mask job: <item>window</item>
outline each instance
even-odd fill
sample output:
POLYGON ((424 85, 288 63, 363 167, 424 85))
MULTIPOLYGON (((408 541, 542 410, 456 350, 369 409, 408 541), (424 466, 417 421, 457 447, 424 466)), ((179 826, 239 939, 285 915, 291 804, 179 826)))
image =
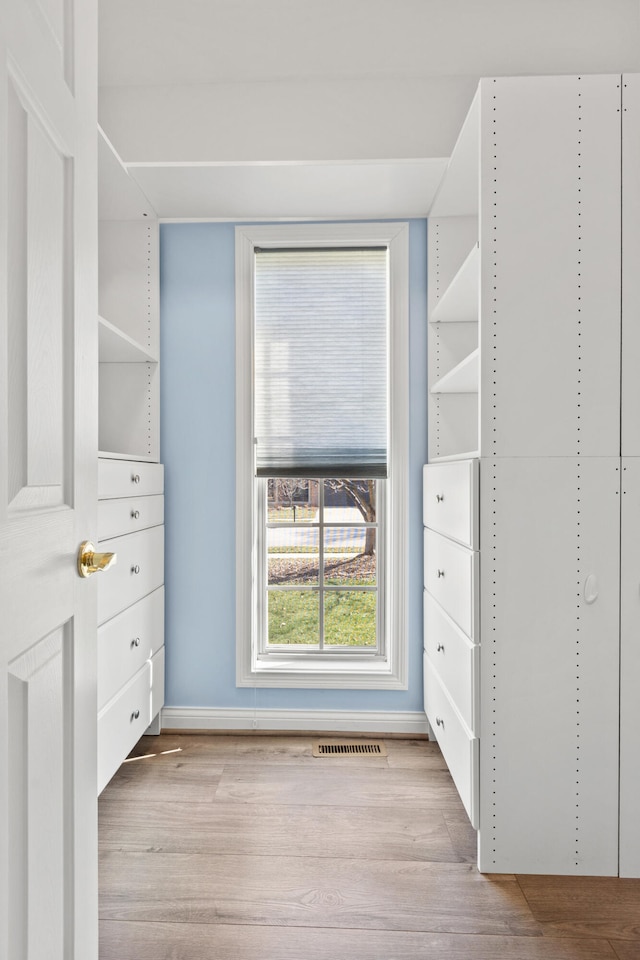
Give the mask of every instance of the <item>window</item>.
POLYGON ((406 689, 406 579, 408 416, 408 225, 381 223, 236 228, 237 382, 236 424, 237 428, 237 685, 358 687, 406 689))

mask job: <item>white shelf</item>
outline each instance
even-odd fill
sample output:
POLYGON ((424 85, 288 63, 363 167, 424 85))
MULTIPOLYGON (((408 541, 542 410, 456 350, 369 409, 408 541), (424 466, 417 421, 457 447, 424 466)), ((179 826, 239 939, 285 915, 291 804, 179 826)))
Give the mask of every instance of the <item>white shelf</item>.
POLYGON ((98 153, 99 187, 98 207, 100 220, 138 220, 144 218, 156 219, 156 212, 138 185, 131 177, 115 149, 98 125, 98 153))
POLYGON ((121 363, 158 362, 158 358, 152 354, 144 347, 106 319, 99 317, 99 362, 104 363, 121 363))
POLYGON ((433 323, 456 322, 477 322, 479 309, 479 272, 480 262, 479 245, 476 243, 435 307, 429 321, 433 323))
POLYGON ((154 463, 158 461, 156 457, 149 456, 129 453, 122 453, 99 451, 97 456, 102 459, 123 460, 129 460, 133 461, 154 463))
POLYGON ((430 217, 477 215, 479 207, 479 170, 478 166, 480 118, 480 99, 478 91, 471 105, 467 117, 458 137, 448 164, 428 215, 430 217))
POLYGON ((429 463, 458 461, 474 459, 478 459, 480 456, 480 450, 474 450, 472 451, 459 453, 433 457, 429 459, 429 463))
POLYGON ((434 383, 430 390, 431 394, 456 393, 477 393, 479 382, 479 347, 446 374, 434 383))

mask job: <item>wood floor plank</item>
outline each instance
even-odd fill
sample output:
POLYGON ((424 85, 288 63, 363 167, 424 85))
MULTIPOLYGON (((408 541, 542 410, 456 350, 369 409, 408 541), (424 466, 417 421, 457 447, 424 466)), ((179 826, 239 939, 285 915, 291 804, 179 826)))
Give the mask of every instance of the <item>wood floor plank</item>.
POLYGON ((384 740, 388 753, 388 765, 392 768, 404 768, 428 771, 428 770, 447 769, 445 762, 437 742, 421 740, 392 740, 384 740))
POLYGON ((447 827, 454 851, 458 859, 464 862, 477 863, 477 835, 465 812, 458 814, 447 812, 442 816, 447 827))
POLYGON ((257 804, 297 804, 365 806, 391 805, 396 806, 428 806, 433 810, 444 809, 459 813, 463 808, 448 771, 431 771, 428 776, 422 771, 398 769, 343 767, 339 770, 332 768, 305 767, 303 778, 296 768, 266 764, 260 765, 245 765, 240 771, 226 765, 215 796, 220 801, 257 804))
POLYGON ((154 758, 145 756, 122 765, 101 795, 101 799, 107 799, 111 801, 135 797, 138 803, 161 797, 165 801, 172 801, 182 803, 213 801, 224 767, 219 764, 190 764, 174 759, 159 762, 154 758))
POLYGON ((554 937, 577 937, 592 936, 607 939, 640 940, 640 880, 608 877, 576 877, 520 876, 519 883, 535 917, 541 921, 546 935, 554 937))
POLYGON ((188 818, 179 804, 147 799, 143 805, 135 798, 128 801, 104 798, 100 806, 100 850, 159 851, 167 853, 190 853, 365 858, 454 862, 464 859, 457 854, 442 813, 426 810, 400 810, 389 807, 352 807, 285 805, 261 806, 258 817, 252 805, 233 803, 189 803, 188 818))
MULTIPOLYGON (((100 925, 100 960, 234 960, 498 960, 616 960, 614 952, 605 940, 552 940, 533 937, 451 935, 395 931, 259 926, 244 927, 225 924, 169 923, 102 921, 100 925)), ((617 960, 636 960, 635 956, 621 957, 617 960)))
POLYGON ((640 879, 624 879, 609 877, 532 876, 519 876, 519 882, 535 916, 542 921, 594 919, 618 919, 631 922, 640 922, 640 879))
POLYGON ((632 941, 627 941, 611 940, 610 942, 618 960, 640 960, 640 940, 632 941))
POLYGON ((514 877, 504 876, 484 877, 468 864, 437 864, 412 861, 358 860, 324 858, 209 856, 198 854, 132 853, 110 852, 100 854, 101 919, 330 927, 499 935, 541 936, 541 932, 514 877))
POLYGON ((203 734, 163 734, 159 736, 144 736, 134 748, 130 756, 153 755, 156 760, 173 759, 171 751, 180 751, 180 758, 186 762, 222 762, 230 764, 243 764, 250 760, 289 764, 306 764, 323 767, 332 766, 343 767, 347 765, 409 767, 425 770, 446 770, 446 765, 437 744, 424 740, 407 741, 382 738, 388 753, 387 758, 368 754, 351 756, 330 755, 315 759, 312 754, 312 746, 317 737, 265 735, 257 737, 235 735, 203 734))

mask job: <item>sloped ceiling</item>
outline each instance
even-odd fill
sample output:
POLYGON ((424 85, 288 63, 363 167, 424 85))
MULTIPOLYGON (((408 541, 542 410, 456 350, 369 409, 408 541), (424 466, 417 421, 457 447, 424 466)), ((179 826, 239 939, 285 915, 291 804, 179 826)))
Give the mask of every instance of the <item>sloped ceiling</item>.
POLYGON ((123 0, 100 1, 100 124, 161 216, 173 218, 244 218, 425 216, 480 75, 640 71, 640 0, 123 0))

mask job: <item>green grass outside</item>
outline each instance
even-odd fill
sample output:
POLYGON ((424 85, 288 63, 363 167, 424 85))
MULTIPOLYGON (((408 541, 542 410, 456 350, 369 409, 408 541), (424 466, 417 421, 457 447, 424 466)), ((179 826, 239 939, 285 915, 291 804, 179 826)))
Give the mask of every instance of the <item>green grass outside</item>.
MULTIPOLYGON (((376 593, 349 590, 325 593, 325 646, 339 646, 376 647, 376 593)), ((309 591, 268 591, 268 639, 271 644, 289 644, 317 645, 319 633, 319 594, 309 591)))

